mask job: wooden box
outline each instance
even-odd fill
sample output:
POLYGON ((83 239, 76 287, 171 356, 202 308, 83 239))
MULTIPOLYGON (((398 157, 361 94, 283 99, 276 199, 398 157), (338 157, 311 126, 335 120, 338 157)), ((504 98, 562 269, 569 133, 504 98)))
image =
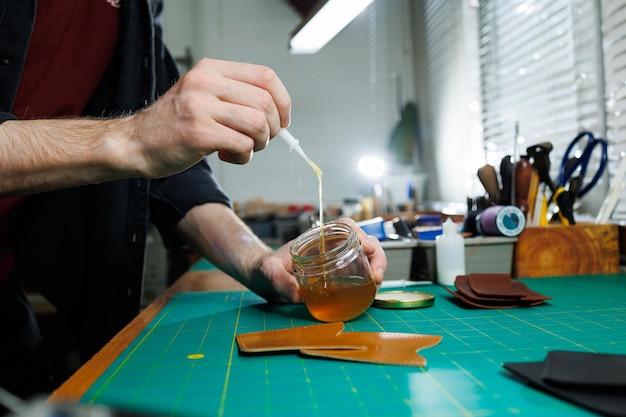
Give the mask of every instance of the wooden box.
POLYGON ((618 225, 608 224, 577 224, 573 226, 552 225, 537 227, 528 227, 519 235, 515 250, 513 275, 517 277, 538 277, 576 275, 587 275, 619 272, 619 250, 618 225))

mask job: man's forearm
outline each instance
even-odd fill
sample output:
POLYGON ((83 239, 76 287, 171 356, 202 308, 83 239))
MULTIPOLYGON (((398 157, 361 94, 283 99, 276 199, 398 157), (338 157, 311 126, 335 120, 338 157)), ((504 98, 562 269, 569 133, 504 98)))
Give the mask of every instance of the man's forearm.
POLYGON ((281 128, 289 125, 291 102, 286 89, 273 70, 264 66, 207 59, 202 59, 153 104, 130 116, 111 119, 8 120, 0 125, 0 197, 25 194, 94 183, 121 178, 137 177, 156 178, 170 175, 183 171, 214 152, 223 160, 231 163, 242 164, 249 162, 253 152, 264 149, 281 128))
POLYGON ((274 251, 265 245, 229 207, 218 203, 209 203, 195 207, 189 211, 179 224, 178 229, 182 236, 199 254, 213 262, 221 269, 251 290, 269 301, 278 301, 301 302, 301 296, 296 279, 291 273, 291 262, 287 244, 274 251))
POLYGON ((10 120, 0 124, 0 196, 8 196, 21 195, 95 183, 136 175, 132 168, 132 159, 127 145, 128 138, 132 136, 132 126, 127 119, 75 119, 10 120))
POLYGON ((254 262, 271 249, 255 236, 245 223, 228 207, 219 203, 210 203, 195 207, 181 220, 178 228, 185 241, 196 251, 245 285, 249 284, 246 280, 250 278, 250 273, 255 267, 254 262))

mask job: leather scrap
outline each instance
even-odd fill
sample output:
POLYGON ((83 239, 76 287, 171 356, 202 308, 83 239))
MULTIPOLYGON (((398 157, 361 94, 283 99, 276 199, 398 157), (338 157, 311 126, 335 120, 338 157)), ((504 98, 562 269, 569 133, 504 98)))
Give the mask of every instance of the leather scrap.
POLYGON ((541 378, 549 383, 576 386, 592 386, 604 389, 618 388, 622 390, 626 389, 626 355, 620 354, 597 353, 577 351, 567 351, 555 350, 549 351, 544 362, 541 378))
POLYGON ((237 335, 236 338, 239 348, 243 352, 263 352, 293 350, 299 350, 304 348, 333 349, 366 349, 366 346, 347 339, 340 340, 338 336, 344 329, 344 322, 333 322, 313 325, 246 333, 237 335))
POLYGON ((551 297, 541 294, 530 289, 525 283, 516 280, 512 280, 509 274, 486 273, 457 276, 455 283, 456 291, 443 287, 449 292, 464 303, 471 306, 481 308, 506 308, 527 307, 539 305, 545 301, 551 299, 551 297))
POLYGON ((479 301, 491 302, 504 303, 514 303, 517 299, 510 296, 502 296, 493 294, 491 295, 483 295, 474 291, 474 290, 470 285, 469 276, 458 276, 455 281, 455 285, 458 292, 459 292, 465 297, 472 300, 479 301))
POLYGON ((330 349, 302 349, 301 352, 307 355, 314 356, 370 363, 415 366, 426 366, 427 362, 426 358, 416 352, 423 349, 435 346, 440 343, 443 337, 430 335, 378 332, 349 332, 339 334, 339 339, 349 340, 357 344, 364 344, 368 348, 364 350, 330 349))
POLYGON ((544 295, 534 291, 527 287, 525 283, 519 281, 511 280, 511 286, 523 289, 526 293, 520 300, 527 301, 536 301, 541 300, 543 301, 552 299, 552 297, 544 295))
POLYGON ((575 404, 606 416, 617 416, 626 417, 626 397, 623 392, 626 387, 626 355, 584 352, 550 351, 544 361, 538 362, 514 363, 503 363, 503 367, 520 378, 531 386, 575 404))
POLYGON ((241 352, 254 353, 284 351, 298 351, 305 355, 335 359, 371 363, 416 366, 426 366, 427 360, 416 352, 439 344, 443 337, 408 333, 380 332, 344 332, 344 322, 333 322, 300 327, 245 333, 236 336, 236 340, 241 352))
POLYGON ((449 292, 461 301, 466 304, 475 307, 480 308, 495 309, 510 308, 525 307, 529 307, 539 305, 543 303, 543 301, 539 301, 520 304, 518 303, 506 303, 494 302, 490 303, 486 301, 473 301, 472 299, 465 297, 461 292, 455 291, 445 287, 443 288, 449 292))
POLYGON ((511 285, 511 279, 509 274, 472 274, 466 276, 468 284, 475 294, 488 297, 492 297, 496 296, 501 297, 521 297, 525 295, 525 291, 522 289, 517 289, 511 285))

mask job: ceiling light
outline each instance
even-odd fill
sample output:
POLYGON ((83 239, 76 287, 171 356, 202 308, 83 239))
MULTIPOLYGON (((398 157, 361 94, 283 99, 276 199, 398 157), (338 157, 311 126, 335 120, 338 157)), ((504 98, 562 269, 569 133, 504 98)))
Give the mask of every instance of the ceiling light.
POLYGON ((379 158, 375 157, 365 156, 360 159, 358 163, 358 170, 362 173, 369 177, 376 178, 381 177, 385 173, 386 167, 385 162, 379 158))
POLYGON ((301 24, 294 31, 290 41, 290 52, 294 54, 312 54, 318 51, 357 16, 374 0, 320 0, 309 14, 309 17, 301 24))

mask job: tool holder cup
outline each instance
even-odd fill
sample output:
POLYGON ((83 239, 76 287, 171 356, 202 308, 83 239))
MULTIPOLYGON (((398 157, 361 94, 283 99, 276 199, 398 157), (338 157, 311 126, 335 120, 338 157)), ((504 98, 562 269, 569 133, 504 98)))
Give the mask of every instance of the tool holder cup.
POLYGON ((319 321, 326 322, 348 321, 359 316, 369 308, 374 300, 377 289, 367 257, 355 232, 350 226, 340 222, 330 222, 321 226, 310 229, 294 240, 290 246, 293 273, 298 281, 305 304, 311 315, 319 321))

